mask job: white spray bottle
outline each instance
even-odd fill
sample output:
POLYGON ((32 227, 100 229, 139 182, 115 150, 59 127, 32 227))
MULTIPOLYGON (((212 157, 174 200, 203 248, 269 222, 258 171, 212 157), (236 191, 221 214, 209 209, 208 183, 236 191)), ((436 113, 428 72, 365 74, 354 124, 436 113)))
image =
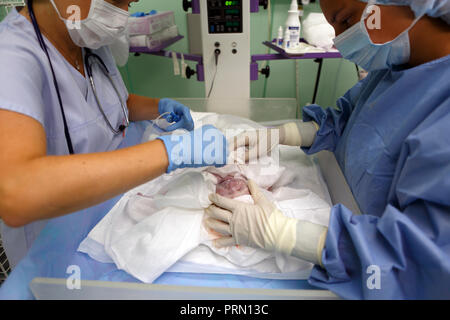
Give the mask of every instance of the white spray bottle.
POLYGON ((290 5, 290 9, 288 12, 288 18, 286 22, 286 29, 289 30, 290 34, 290 48, 294 48, 298 46, 300 42, 300 37, 301 25, 299 17, 298 5, 297 0, 292 0, 291 7, 290 5))

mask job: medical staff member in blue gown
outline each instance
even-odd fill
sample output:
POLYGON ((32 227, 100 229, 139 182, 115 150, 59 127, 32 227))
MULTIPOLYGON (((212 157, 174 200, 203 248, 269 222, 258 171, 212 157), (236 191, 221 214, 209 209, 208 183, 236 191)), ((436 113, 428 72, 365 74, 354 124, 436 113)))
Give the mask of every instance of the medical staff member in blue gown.
MULTIPOLYGON (((215 243, 219 246, 240 244, 281 252, 316 263, 309 280, 311 284, 334 292, 343 298, 356 299, 450 299, 450 34, 450 0, 421 0, 371 1, 367 4, 358 0, 321 0, 320 4, 327 19, 336 31, 335 44, 344 57, 365 68, 370 74, 337 101, 337 108, 324 109, 316 105, 304 107, 304 125, 288 124, 280 128, 280 144, 301 146, 308 155, 323 150, 333 151, 360 208, 364 215, 355 215, 342 204, 332 207, 328 228, 286 217, 263 194, 254 183, 249 183, 256 205, 245 204, 215 195, 210 197, 214 204, 207 210, 209 227, 225 235, 215 243), (378 17, 381 28, 375 29, 378 17)), ((247 134, 246 144, 253 149, 258 143, 247 134)))
POLYGON ((203 127, 193 131, 194 125, 189 108, 169 99, 153 99, 128 93, 117 68, 110 48, 123 48, 113 56, 128 55, 129 48, 126 39, 126 27, 129 15, 128 8, 133 1, 127 0, 34 0, 19 11, 13 10, 0 25, 0 217, 3 221, 1 233, 7 254, 13 267, 24 256, 48 219, 75 212, 101 203, 163 174, 183 167, 220 166, 226 157, 226 139, 214 126, 203 127), (166 129, 170 131, 181 128, 189 131, 183 139, 196 137, 196 143, 203 149, 208 146, 204 138, 208 132, 208 141, 214 137, 222 143, 214 143, 209 150, 194 159, 172 151, 177 144, 166 137, 150 142, 117 150, 126 135, 128 122, 154 119, 167 111, 176 123, 166 129), (88 75, 92 75, 95 87, 91 85, 88 75))

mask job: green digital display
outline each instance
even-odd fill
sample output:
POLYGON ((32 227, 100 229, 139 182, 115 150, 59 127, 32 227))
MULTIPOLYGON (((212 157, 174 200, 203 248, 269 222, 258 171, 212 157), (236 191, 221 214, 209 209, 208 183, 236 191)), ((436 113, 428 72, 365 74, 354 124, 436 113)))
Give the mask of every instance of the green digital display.
POLYGON ((207 0, 208 16, 208 26, 210 34, 222 34, 243 33, 243 25, 242 0, 207 0))
POLYGON ((240 5, 240 0, 228 0, 230 1, 225 1, 225 6, 229 7, 232 6, 236 6, 240 5))

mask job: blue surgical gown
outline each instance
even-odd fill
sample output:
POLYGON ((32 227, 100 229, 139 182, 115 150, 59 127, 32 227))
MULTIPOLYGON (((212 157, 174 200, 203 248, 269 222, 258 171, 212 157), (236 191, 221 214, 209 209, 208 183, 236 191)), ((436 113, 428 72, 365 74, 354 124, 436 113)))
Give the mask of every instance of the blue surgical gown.
POLYGON ((305 150, 309 154, 328 149, 334 153, 359 206, 364 215, 355 215, 342 205, 335 205, 332 210, 325 248, 322 255, 323 267, 315 267, 309 280, 312 285, 331 290, 345 299, 450 299, 450 55, 410 69, 401 68, 372 72, 337 101, 337 108, 323 109, 315 104, 304 108, 304 121, 314 120, 321 126, 313 145, 305 150))
MULTIPOLYGON (((62 117, 48 59, 39 45, 32 24, 14 9, 0 24, 0 109, 12 111, 31 117, 40 123, 46 131, 47 155, 68 155, 68 150, 62 117)), ((92 89, 87 78, 71 66, 49 41, 45 39, 58 83, 75 153, 91 153, 115 150, 123 140, 123 135, 114 135, 107 125, 96 103, 92 89)), ((28 250, 47 222, 39 221, 22 228, 10 228, 2 224, 1 233, 6 251, 12 265, 15 266, 28 250)), ((105 74, 94 64, 92 70, 98 96, 106 115, 113 126, 117 127, 125 121, 119 99, 105 74)), ((104 47, 93 51, 103 59, 124 102, 128 101, 128 93, 108 47, 104 47)))

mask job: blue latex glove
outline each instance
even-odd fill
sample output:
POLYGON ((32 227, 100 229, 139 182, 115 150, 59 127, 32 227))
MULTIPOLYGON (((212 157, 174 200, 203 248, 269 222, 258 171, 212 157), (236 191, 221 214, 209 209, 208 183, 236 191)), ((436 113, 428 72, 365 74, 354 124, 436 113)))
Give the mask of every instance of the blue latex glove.
POLYGON ((135 13, 134 13, 129 16, 134 17, 136 17, 137 18, 146 16, 147 14, 143 12, 137 12, 135 13))
POLYGON ((130 15, 131 17, 135 17, 139 18, 140 17, 144 17, 149 15, 153 15, 157 14, 157 11, 155 10, 153 10, 148 13, 142 12, 137 12, 130 15))
MULTIPOLYGON (((194 123, 190 113, 190 109, 182 104, 174 100, 170 99, 161 99, 158 106, 158 110, 161 115, 168 112, 173 113, 178 117, 178 121, 165 129, 165 131, 173 131, 182 128, 191 131, 194 129, 194 123)), ((163 117, 171 123, 174 119, 168 119, 168 117, 173 118, 172 116, 168 115, 163 117)))
POLYGON ((195 168, 211 166, 222 167, 226 165, 227 154, 227 140, 221 131, 211 125, 207 125, 183 135, 169 135, 158 137, 158 139, 164 142, 169 160, 169 165, 166 172, 169 173, 177 169, 186 168, 195 168))

